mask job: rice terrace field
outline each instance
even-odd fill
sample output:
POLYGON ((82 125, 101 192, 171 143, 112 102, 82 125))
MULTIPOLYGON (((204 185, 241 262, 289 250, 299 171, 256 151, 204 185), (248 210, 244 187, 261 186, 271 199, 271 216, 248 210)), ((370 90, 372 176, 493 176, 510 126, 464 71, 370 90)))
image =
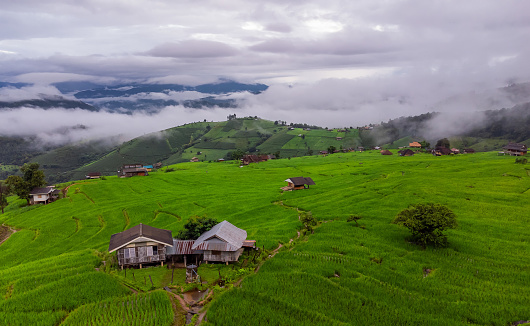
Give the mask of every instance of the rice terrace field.
POLYGON ((247 231, 249 239, 256 239, 265 261, 259 268, 250 268, 241 261, 237 266, 201 265, 198 272, 209 283, 199 286, 211 290, 203 325, 512 325, 521 321, 530 321, 530 165, 514 164, 515 158, 491 152, 443 157, 421 154, 410 157, 388 156, 369 151, 268 161, 239 168, 235 162, 205 163, 183 163, 172 166, 174 172, 164 173, 165 168, 148 176, 123 179, 108 176, 105 180, 81 181, 70 186, 67 197, 45 206, 22 207, 24 202, 12 196, 0 223, 16 230, 0 247, 0 325, 184 325, 186 316, 176 308, 176 297, 161 288, 169 285, 177 296, 187 289, 182 271, 175 271, 175 280, 171 286, 172 271, 163 266, 125 272, 111 265, 107 252, 110 236, 140 223, 171 230, 174 236, 191 216, 205 216, 229 222, 247 231), (395 215, 410 204, 427 202, 447 205, 457 216, 458 228, 447 231, 449 246, 442 249, 422 248, 407 241, 408 229, 391 223, 395 215), (317 183, 309 189, 282 193, 285 179, 298 176, 310 177, 317 183), (309 211, 319 222, 313 234, 302 232, 298 215, 309 211), (227 286, 213 285, 219 273, 226 277, 227 286), (356 223, 346 221, 353 214, 361 217, 356 223))

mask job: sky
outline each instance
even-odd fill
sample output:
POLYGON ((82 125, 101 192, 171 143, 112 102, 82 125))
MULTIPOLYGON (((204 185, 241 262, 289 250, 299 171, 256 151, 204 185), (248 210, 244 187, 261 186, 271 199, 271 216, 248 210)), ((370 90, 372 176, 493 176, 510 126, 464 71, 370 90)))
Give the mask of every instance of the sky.
MULTIPOLYGON (((193 85, 215 81, 222 78, 251 83, 260 82, 272 86, 260 96, 248 96, 241 106, 241 115, 251 114, 274 120, 278 119, 331 126, 358 125, 436 110, 463 111, 490 109, 481 100, 448 105, 446 99, 461 94, 488 92, 510 84, 529 81, 530 66, 526 62, 530 55, 530 1, 518 0, 355 0, 292 0, 232 1, 198 0, 191 1, 135 0, 5 0, 0 7, 0 81, 35 83, 24 91, 37 94, 54 82, 66 81, 175 83, 193 85)), ((181 124, 198 117, 195 113, 188 115, 184 108, 173 108, 174 121, 181 124)), ((208 120, 227 115, 214 110, 203 115, 208 120)), ((21 124, 19 130, 29 130, 30 125, 21 124)), ((158 122, 152 129, 165 125, 158 122)), ((503 100, 502 105, 514 104, 503 100)), ((41 112, 42 119, 46 119, 46 113, 41 112)))

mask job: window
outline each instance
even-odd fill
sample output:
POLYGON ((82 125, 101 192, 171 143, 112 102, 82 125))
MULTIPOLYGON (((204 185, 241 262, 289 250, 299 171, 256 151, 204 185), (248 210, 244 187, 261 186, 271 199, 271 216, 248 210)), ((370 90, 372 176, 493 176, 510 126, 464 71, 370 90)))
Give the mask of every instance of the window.
POLYGON ((131 258, 136 257, 135 248, 125 248, 124 251, 124 258, 131 258))
POLYGON ((153 255, 157 255, 158 254, 158 250, 157 246, 153 246, 152 249, 153 251, 153 255))
POLYGON ((147 256, 152 256, 153 254, 153 247, 149 246, 147 248, 147 256))
POLYGON ((212 255, 216 256, 221 255, 221 251, 212 251, 212 255))

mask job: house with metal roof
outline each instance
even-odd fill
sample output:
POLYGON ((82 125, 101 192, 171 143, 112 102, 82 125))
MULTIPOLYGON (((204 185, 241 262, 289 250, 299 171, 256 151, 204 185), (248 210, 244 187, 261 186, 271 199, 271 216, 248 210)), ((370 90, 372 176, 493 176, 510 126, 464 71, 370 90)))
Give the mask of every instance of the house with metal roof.
POLYGON ((247 232, 237 227, 225 220, 218 224, 208 231, 202 234, 194 243, 191 249, 203 251, 203 259, 206 263, 211 262, 236 262, 244 249, 243 246, 247 236, 247 232))
POLYGON ((140 224, 122 232, 111 235, 108 252, 111 253, 115 251, 117 252, 118 263, 121 267, 130 265, 142 267, 143 264, 159 263, 163 264, 166 259, 166 247, 173 247, 174 243, 172 238, 171 231, 157 228, 142 224, 140 224))
POLYGON ((148 174, 148 169, 146 168, 141 164, 125 164, 119 169, 118 169, 117 173, 118 177, 122 177, 143 176, 147 176, 148 174))
POLYGON ((53 186, 46 186, 48 187, 38 188, 33 188, 30 193, 30 196, 32 196, 30 200, 30 204, 37 204, 41 203, 46 204, 50 203, 54 201, 58 198, 60 191, 53 186))
POLYGON ((294 190, 305 189, 309 188, 310 185, 315 185, 315 182, 309 177, 294 177, 284 180, 289 184, 285 187, 282 187, 282 190, 287 191, 294 190))

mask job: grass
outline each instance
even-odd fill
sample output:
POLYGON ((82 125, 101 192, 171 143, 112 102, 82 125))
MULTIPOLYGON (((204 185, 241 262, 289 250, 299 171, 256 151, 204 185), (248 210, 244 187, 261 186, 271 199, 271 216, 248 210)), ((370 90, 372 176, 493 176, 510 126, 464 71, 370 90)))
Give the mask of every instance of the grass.
MULTIPOLYGON (((452 325, 476 324, 501 325, 529 319, 526 299, 530 296, 528 263, 529 251, 529 166, 514 163, 514 159, 494 152, 441 157, 424 154, 410 157, 382 156, 377 150, 269 161, 240 168, 234 163, 184 163, 173 166, 174 173, 152 172, 149 177, 120 178, 112 177, 72 186, 67 198, 46 206, 20 207, 23 202, 12 198, 0 222, 18 229, 0 248, 0 324, 15 325, 21 324, 54 325, 78 318, 80 324, 103 323, 108 307, 129 300, 131 287, 141 294, 152 294, 156 305, 165 311, 172 306, 168 301, 150 292, 171 283, 171 269, 154 267, 125 272, 102 265, 101 260, 112 261, 106 252, 111 235, 140 223, 171 230, 175 234, 191 216, 205 216, 228 221, 247 231, 248 239, 255 239, 260 248, 271 250, 283 243, 284 247, 255 274, 243 265, 201 265, 198 273, 211 285, 220 276, 231 281, 248 274, 240 286, 215 295, 208 313, 208 325, 330 325, 415 324, 452 325), (390 223, 395 215, 410 203, 435 202, 447 205, 456 213, 459 227, 448 232, 449 248, 422 250, 406 240, 409 230, 390 223), (296 209, 309 212, 321 222, 314 232, 290 243, 302 226, 296 209), (286 185, 283 180, 294 176, 310 177, 317 183, 308 190, 281 193, 279 188, 286 185), (360 215, 359 226, 346 220, 352 215, 360 215)), ((153 321, 155 316, 145 317, 149 308, 138 306, 130 324, 153 321)), ((176 269, 174 284, 183 284, 184 272, 176 269)), ((108 315, 121 316, 129 312, 117 310, 108 315)), ((315 130, 329 135, 336 141, 331 131, 315 130)), ((244 120, 240 128, 256 122, 244 120)))

